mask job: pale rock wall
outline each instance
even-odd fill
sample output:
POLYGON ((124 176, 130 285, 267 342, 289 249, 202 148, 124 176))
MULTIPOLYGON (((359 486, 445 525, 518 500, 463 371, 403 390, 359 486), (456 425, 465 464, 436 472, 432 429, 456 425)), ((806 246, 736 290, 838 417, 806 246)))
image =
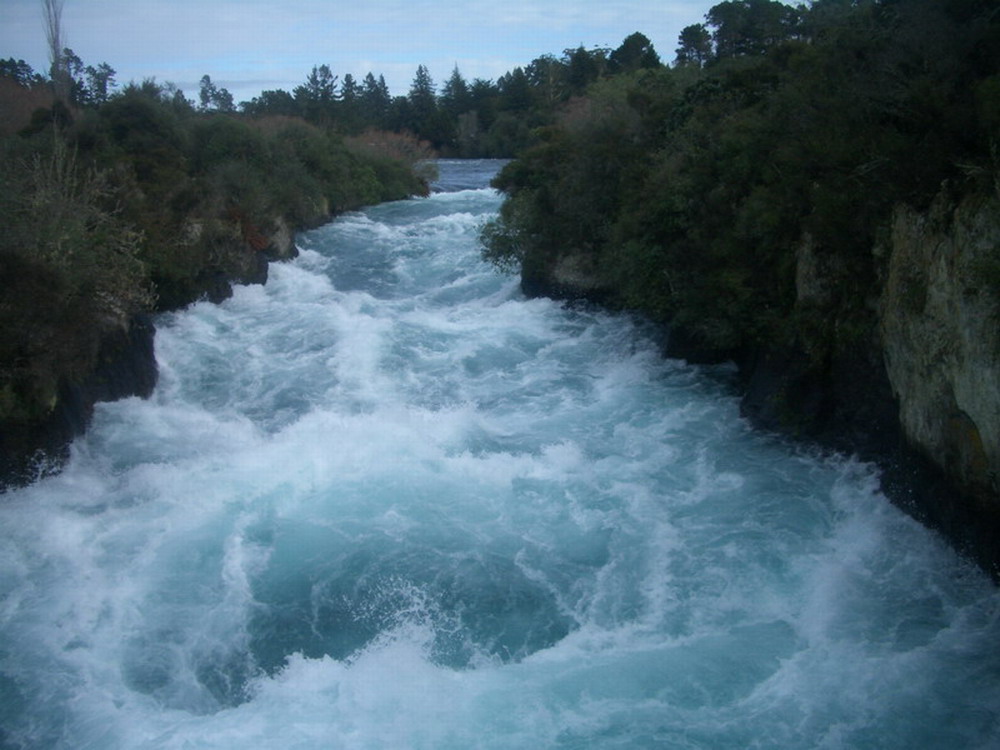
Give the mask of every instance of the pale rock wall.
POLYGON ((956 204, 944 191, 926 214, 902 205, 893 215, 889 260, 880 307, 880 331, 887 374, 899 403, 901 427, 907 440, 971 495, 995 511, 1000 503, 1000 316, 1000 289, 990 269, 1000 262, 1000 202, 997 195, 968 197, 956 204))

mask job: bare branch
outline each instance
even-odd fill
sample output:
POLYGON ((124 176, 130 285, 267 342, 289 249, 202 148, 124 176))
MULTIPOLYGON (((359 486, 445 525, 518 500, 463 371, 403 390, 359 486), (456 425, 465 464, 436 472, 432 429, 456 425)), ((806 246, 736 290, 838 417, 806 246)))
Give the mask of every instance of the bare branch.
POLYGON ((65 100, 68 96, 68 79, 65 69, 63 49, 64 45, 61 22, 64 0, 42 0, 42 7, 43 19, 51 66, 50 74, 54 85, 57 98, 65 100))

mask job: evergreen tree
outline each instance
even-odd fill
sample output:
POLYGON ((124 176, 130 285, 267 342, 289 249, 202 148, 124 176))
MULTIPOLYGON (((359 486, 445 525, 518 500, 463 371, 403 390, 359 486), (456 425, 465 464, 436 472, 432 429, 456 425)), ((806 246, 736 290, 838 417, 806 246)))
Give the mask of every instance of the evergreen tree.
POLYGON ((451 118, 456 118, 471 108, 471 99, 468 85, 456 65, 451 75, 442 88, 439 103, 442 110, 451 118))
POLYGON ((407 98, 409 106, 408 116, 410 129, 422 138, 430 141, 437 146, 441 145, 448 137, 443 119, 439 115, 434 83, 426 67, 421 64, 417 70, 407 98))
POLYGON ((761 54, 769 47, 792 36, 799 22, 800 15, 798 10, 775 0, 727 0, 709 9, 705 18, 714 30, 712 35, 715 46, 715 54, 719 58, 761 54))
POLYGON ((209 75, 205 74, 202 78, 199 85, 199 93, 200 109, 203 111, 210 111, 231 112, 235 110, 232 94, 227 89, 218 87, 213 83, 209 75))
POLYGON ((315 122, 329 123, 333 118, 335 102, 337 97, 336 86, 338 77, 333 75, 327 64, 313 67, 305 83, 297 87, 293 91, 294 97, 306 119, 315 122))
POLYGON ((522 68, 516 67, 513 71, 500 78, 498 84, 500 95, 498 106, 499 110, 519 113, 526 113, 533 107, 534 101, 533 92, 528 77, 522 68))
POLYGON ((566 64, 551 55, 544 55, 532 61, 527 67, 525 72, 533 89, 537 94, 540 102, 549 107, 553 106, 564 97, 567 74, 566 64))
POLYGON ((490 80, 475 78, 470 86, 470 94, 471 106, 477 114, 479 126, 484 129, 490 129, 496 117, 497 101, 499 93, 497 86, 490 80))
POLYGON ((97 106, 106 102, 110 93, 109 89, 115 87, 114 78, 116 71, 106 63, 102 63, 96 67, 84 65, 80 58, 69 48, 64 48, 62 58, 62 62, 69 85, 69 98, 71 103, 77 106, 97 106))
POLYGON ((64 48, 61 55, 62 71, 65 76, 68 87, 68 99, 71 104, 82 106, 87 103, 86 83, 83 78, 84 66, 81 59, 69 48, 64 48))
POLYGON ((605 69, 606 58, 603 50, 596 50, 588 51, 582 45, 577 48, 565 50, 564 57, 567 68, 566 82, 570 95, 581 95, 588 86, 599 78, 605 69))
POLYGON ((244 112, 251 115, 273 115, 296 116, 300 114, 300 108, 293 96, 284 90, 264 90, 258 97, 254 97, 250 102, 244 102, 241 106, 244 112))
POLYGON ((675 65, 689 65, 697 67, 701 67, 712 59, 712 35, 704 24, 694 24, 683 28, 679 35, 675 61, 675 65))
POLYGON ((389 112, 392 100, 388 88, 382 75, 376 79, 370 71, 366 76, 362 85, 361 96, 363 118, 368 127, 387 127, 389 112))
POLYGON ((661 66, 661 61, 650 40, 643 34, 636 32, 626 38, 620 46, 610 54, 608 61, 608 69, 610 73, 615 74, 631 72, 642 68, 651 69, 661 66))
POLYGON ((343 130, 348 133, 356 133, 364 128, 361 97, 362 89, 349 72, 343 76, 340 94, 340 110, 338 120, 343 130))
POLYGON ((101 63, 96 68, 89 66, 85 69, 89 98, 91 104, 98 106, 105 103, 110 95, 111 91, 116 85, 114 79, 117 72, 106 63, 101 63))
POLYGON ((361 89, 350 73, 344 75, 341 87, 341 101, 347 104, 352 104, 356 102, 360 95, 361 89))
POLYGON ((436 109, 435 86, 427 68, 423 64, 419 65, 409 91, 409 100, 418 116, 430 116, 436 109))
POLYGON ((5 60, 0 60, 0 77, 6 77, 15 81, 23 87, 28 88, 44 84, 44 78, 33 70, 31 66, 22 59, 16 60, 12 57, 5 60))

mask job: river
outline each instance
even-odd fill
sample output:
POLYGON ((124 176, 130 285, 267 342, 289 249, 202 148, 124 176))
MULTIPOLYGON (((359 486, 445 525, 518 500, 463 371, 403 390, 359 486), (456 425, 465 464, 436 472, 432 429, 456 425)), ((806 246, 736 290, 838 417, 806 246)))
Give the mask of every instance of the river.
POLYGON ((697 367, 662 358, 650 330, 630 317, 521 295, 516 279, 498 274, 478 257, 477 228, 498 210, 501 198, 487 186, 496 162, 441 162, 440 191, 430 197, 380 205, 300 235, 297 260, 272 266, 268 285, 243 287, 222 304, 199 303, 156 320, 160 382, 152 397, 99 405, 91 431, 75 442, 67 470, 0 498, 0 748, 375 748, 447 750, 545 748, 983 748, 1000 748, 1000 594, 985 576, 881 496, 874 468, 845 457, 822 457, 750 428, 739 416, 730 367, 697 367))

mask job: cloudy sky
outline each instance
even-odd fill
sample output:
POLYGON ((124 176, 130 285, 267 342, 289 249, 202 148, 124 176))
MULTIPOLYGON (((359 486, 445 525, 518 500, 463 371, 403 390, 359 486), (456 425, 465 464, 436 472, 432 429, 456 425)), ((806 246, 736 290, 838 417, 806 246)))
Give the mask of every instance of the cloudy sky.
MULTIPOLYGON (((466 79, 496 77, 543 54, 558 54, 577 45, 617 47, 627 35, 637 30, 649 37, 665 62, 673 59, 678 33, 686 25, 701 22, 706 11, 718 0, 65 0, 63 15, 64 42, 87 64, 109 63, 116 71, 119 84, 148 77, 177 84, 191 98, 196 98, 198 80, 207 73, 217 85, 228 87, 237 102, 249 99, 265 89, 291 89, 303 82, 313 65, 327 63, 336 75, 350 73, 360 80, 368 71, 384 75, 393 95, 406 94, 418 64, 426 65, 436 83, 443 83, 456 63, 466 79)), ((39 0, 0 0, 0 58, 23 59, 38 71, 48 70, 48 59, 39 0)))

